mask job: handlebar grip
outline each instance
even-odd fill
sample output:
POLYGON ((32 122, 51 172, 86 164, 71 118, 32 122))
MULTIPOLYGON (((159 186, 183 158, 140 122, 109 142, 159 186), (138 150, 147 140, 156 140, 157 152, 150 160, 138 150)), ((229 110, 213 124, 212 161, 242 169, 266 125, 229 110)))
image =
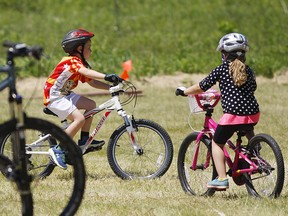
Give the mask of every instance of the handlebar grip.
POLYGON ((16 46, 17 44, 21 44, 19 43, 17 43, 8 41, 4 41, 3 44, 4 47, 10 47, 8 48, 16 46))
POLYGON ((43 54, 43 48, 39 46, 28 46, 24 43, 17 43, 8 41, 4 41, 3 44, 4 47, 14 48, 13 49, 8 51, 12 54, 12 58, 15 57, 19 56, 22 57, 28 56, 32 56, 36 59, 38 60, 40 59, 42 54, 43 54))
POLYGON ((43 53, 43 48, 39 46, 31 46, 33 47, 28 47, 29 52, 30 52, 35 59, 40 60, 41 57, 43 53))

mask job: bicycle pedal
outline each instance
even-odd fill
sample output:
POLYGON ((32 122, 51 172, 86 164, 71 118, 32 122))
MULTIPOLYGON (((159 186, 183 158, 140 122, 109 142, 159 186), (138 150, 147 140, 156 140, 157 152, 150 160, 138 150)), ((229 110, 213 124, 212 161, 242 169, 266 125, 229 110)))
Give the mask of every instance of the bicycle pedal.
POLYGON ((215 191, 226 191, 226 188, 222 189, 224 188, 215 188, 215 191))
POLYGON ((50 160, 50 162, 41 173, 38 174, 38 177, 43 180, 44 179, 50 175, 53 171, 56 166, 57 166, 54 162, 50 160))

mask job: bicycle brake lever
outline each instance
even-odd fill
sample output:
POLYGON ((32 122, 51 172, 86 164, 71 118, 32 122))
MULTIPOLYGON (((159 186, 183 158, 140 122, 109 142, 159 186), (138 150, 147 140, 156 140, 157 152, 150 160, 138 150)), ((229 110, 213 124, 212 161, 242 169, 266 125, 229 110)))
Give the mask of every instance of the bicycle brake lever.
POLYGON ((122 90, 123 86, 123 83, 119 83, 118 85, 110 87, 109 90, 110 93, 112 93, 122 90))

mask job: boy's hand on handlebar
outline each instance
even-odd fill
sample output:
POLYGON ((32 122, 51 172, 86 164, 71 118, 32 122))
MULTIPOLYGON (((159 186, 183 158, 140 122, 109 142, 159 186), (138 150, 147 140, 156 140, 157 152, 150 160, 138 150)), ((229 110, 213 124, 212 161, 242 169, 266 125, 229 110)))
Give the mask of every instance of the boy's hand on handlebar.
POLYGON ((176 91, 175 92, 176 97, 177 96, 181 95, 182 96, 186 96, 188 95, 184 94, 184 91, 187 89, 184 87, 177 87, 176 91))
POLYGON ((114 74, 108 74, 106 75, 105 75, 104 79, 109 82, 116 83, 114 82, 118 83, 122 81, 122 80, 118 75, 114 74))

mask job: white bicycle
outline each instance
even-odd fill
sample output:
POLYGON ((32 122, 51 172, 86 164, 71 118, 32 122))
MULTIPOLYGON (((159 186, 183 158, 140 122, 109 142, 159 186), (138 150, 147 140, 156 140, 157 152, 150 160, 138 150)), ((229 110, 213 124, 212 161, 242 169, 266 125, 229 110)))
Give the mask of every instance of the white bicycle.
MULTIPOLYGON (((136 88, 131 82, 120 80, 113 84, 109 90, 111 94, 112 98, 103 103, 94 109, 84 113, 86 119, 91 117, 105 110, 104 114, 92 132, 83 148, 81 148, 83 154, 90 152, 92 148, 89 148, 90 144, 101 128, 112 111, 116 111, 119 116, 123 118, 124 123, 117 128, 112 134, 109 140, 107 148, 107 154, 109 165, 116 175, 123 179, 151 179, 164 175, 169 168, 171 164, 173 156, 173 145, 170 136, 162 126, 150 120, 144 119, 134 119, 133 115, 127 115, 123 106, 134 100, 136 106, 137 96, 136 88), (123 95, 124 101, 121 100, 123 95)), ((35 128, 27 122, 26 134, 33 139, 26 145, 26 153, 30 171, 41 178, 48 176, 52 173, 56 165, 50 160, 49 156, 48 149, 58 144, 50 134, 45 134, 33 129, 35 128)), ((12 144, 8 138, 15 129, 11 127, 6 132, 0 139, 0 153, 10 157, 12 156, 12 144)), ((44 109, 45 114, 54 114, 49 109, 44 109)), ((66 120, 62 122, 64 127, 68 124, 66 120)), ((69 157, 66 157, 66 163, 70 164, 69 157)))

